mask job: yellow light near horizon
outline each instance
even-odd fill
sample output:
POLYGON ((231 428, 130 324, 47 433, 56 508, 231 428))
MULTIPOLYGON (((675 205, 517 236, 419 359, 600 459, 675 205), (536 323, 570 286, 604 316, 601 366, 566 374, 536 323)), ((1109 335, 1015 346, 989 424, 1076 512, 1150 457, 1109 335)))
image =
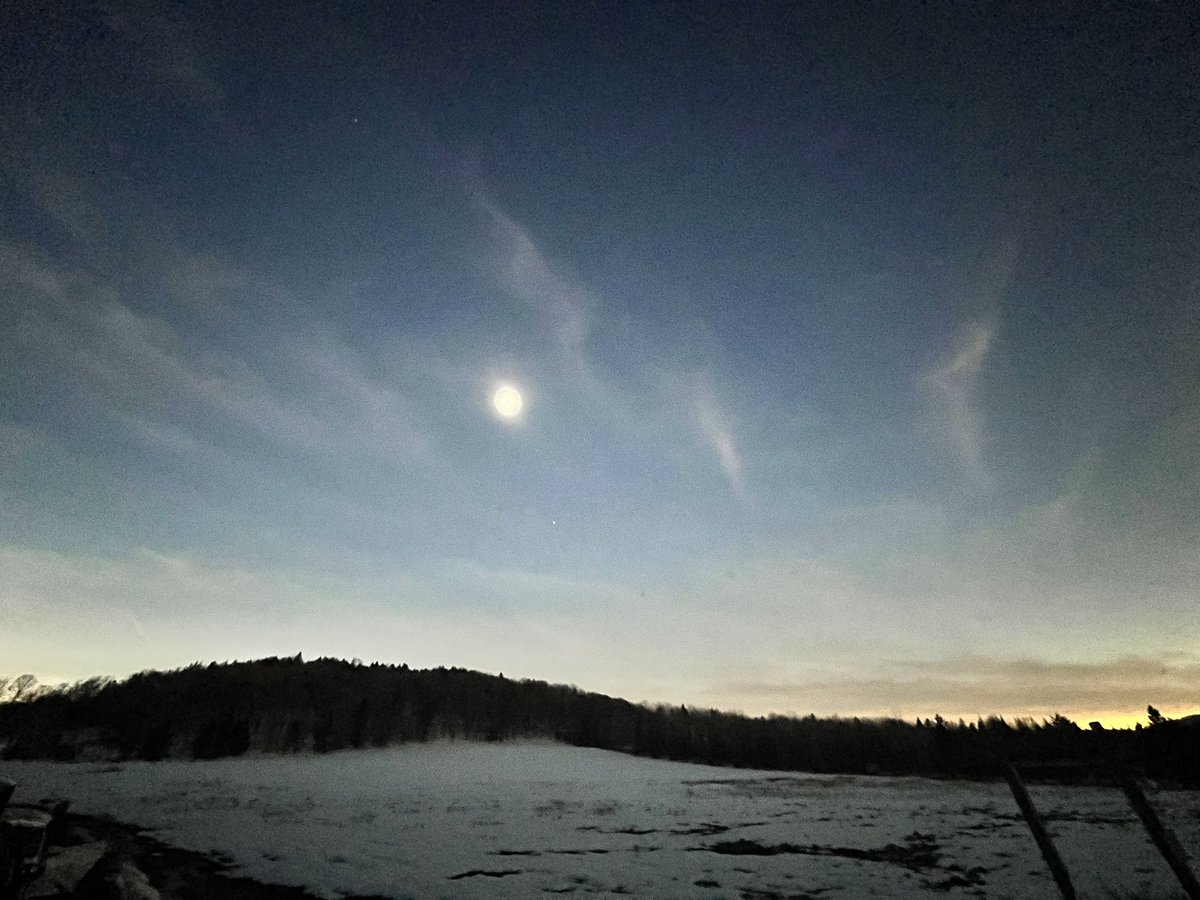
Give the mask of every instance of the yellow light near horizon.
MULTIPOLYGON (((1065 716, 1081 728, 1087 730, 1091 721, 1099 721, 1105 729, 1117 730, 1126 729, 1133 729, 1139 724, 1145 727, 1148 723, 1146 713, 1129 713, 1122 711, 1084 711, 1065 709, 1055 710, 1065 716)), ((990 715, 999 715, 1011 724, 1019 720, 1031 720, 1038 723, 1051 718, 1052 713, 1044 710, 1039 712, 1030 712, 1026 710, 1011 710, 981 715, 977 713, 943 713, 945 720, 949 723, 957 722, 961 719, 969 724, 982 718, 986 719, 990 715)), ((888 717, 891 713, 875 713, 880 717, 888 717)), ((1164 712, 1168 718, 1173 717, 1164 712)))
POLYGON ((1144 712, 1135 714, 1121 713, 1102 713, 1088 715, 1070 716, 1080 727, 1087 728, 1091 721, 1098 721, 1107 729, 1133 729, 1139 724, 1144 726, 1148 724, 1147 716, 1144 712))
POLYGON ((523 400, 519 390, 509 385, 502 385, 493 393, 492 404, 495 411, 502 419, 513 419, 520 415, 523 407, 523 400))

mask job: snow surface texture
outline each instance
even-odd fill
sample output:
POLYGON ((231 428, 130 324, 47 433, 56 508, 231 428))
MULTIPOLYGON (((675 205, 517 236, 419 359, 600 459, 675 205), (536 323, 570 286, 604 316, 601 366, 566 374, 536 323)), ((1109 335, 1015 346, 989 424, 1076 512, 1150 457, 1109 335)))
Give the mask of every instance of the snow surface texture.
MULTIPOLYGON (((973 896, 1024 898, 1057 897, 1056 889, 1005 785, 902 778, 827 776, 725 769, 637 758, 606 751, 527 742, 502 744, 440 743, 321 755, 119 764, 0 763, 0 773, 17 781, 22 797, 71 797, 75 811, 137 823, 170 844, 227 858, 239 873, 265 881, 302 886, 332 899, 350 893, 405 897, 529 897, 552 894, 717 898, 973 896)), ((1116 789, 1035 786, 1030 790, 1083 897, 1176 896, 1174 879, 1116 789)), ((1193 857, 1200 848, 1200 794, 1162 790, 1150 799, 1193 857)))

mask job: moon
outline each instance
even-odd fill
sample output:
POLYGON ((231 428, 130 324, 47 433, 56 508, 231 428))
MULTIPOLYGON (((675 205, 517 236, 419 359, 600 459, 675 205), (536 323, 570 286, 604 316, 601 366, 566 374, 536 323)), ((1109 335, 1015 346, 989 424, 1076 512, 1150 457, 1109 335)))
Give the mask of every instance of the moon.
POLYGON ((523 399, 519 391, 510 385, 501 385, 495 391, 492 397, 492 405, 497 415, 504 419, 514 419, 520 415, 523 407, 523 399))

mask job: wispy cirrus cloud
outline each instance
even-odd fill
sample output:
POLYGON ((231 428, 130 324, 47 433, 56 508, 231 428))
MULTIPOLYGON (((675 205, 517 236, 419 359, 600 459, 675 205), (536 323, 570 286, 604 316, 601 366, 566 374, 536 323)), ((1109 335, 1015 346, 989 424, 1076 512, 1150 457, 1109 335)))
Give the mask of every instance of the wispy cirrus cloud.
POLYGON ((652 359, 644 361, 649 370, 641 373, 645 382, 664 392, 649 404, 636 402, 596 362, 587 345, 600 302, 597 297, 562 265, 552 261, 526 228, 477 187, 471 192, 489 227, 488 263, 497 280, 513 295, 534 309, 551 338, 557 357, 578 390, 582 390, 596 407, 625 430, 648 434, 662 431, 664 424, 675 420, 672 409, 681 390, 688 427, 696 430, 714 455, 727 482, 739 500, 746 501, 745 464, 731 417, 719 401, 707 372, 682 374, 652 359))
MULTIPOLYGON (((114 288, 85 271, 61 269, 17 247, 0 247, 0 280, 16 310, 13 339, 30 366, 53 373, 80 394, 126 423, 137 433, 184 450, 207 442, 232 427, 252 431, 282 445, 309 452, 354 452, 395 459, 424 455, 429 451, 428 437, 398 386, 372 378, 356 352, 315 328, 279 331, 271 324, 271 364, 218 347, 204 335, 184 331, 161 316, 144 313, 124 302, 114 288)), ((261 326, 244 319, 237 324, 250 330, 261 326)))
POLYGON ((980 260, 973 275, 966 279, 960 289, 959 303, 967 311, 949 343, 921 377, 932 441, 957 470, 962 482, 978 494, 994 490, 996 477, 990 452, 984 401, 990 364, 997 351, 996 346, 1001 333, 1001 314, 1022 253, 1022 239, 1011 237, 993 246, 980 260))
POLYGON ((502 209, 481 190, 476 188, 472 196, 483 215, 490 230, 489 263, 496 277, 507 290, 534 309, 554 338, 555 346, 566 362, 580 369, 589 369, 585 345, 596 300, 593 295, 561 266, 552 262, 523 225, 502 209))
POLYGON ((985 422, 980 399, 980 383, 985 371, 985 364, 994 342, 998 327, 993 322, 977 322, 962 330, 947 355, 924 377, 931 404, 931 415, 937 427, 938 440, 965 480, 976 489, 985 490, 993 484, 993 475, 987 459, 985 422))
POLYGON ((710 389, 698 384, 693 395, 693 408, 696 421, 704 439, 714 452, 723 473, 735 495, 743 502, 747 499, 743 459, 738 447, 728 413, 723 409, 710 389))

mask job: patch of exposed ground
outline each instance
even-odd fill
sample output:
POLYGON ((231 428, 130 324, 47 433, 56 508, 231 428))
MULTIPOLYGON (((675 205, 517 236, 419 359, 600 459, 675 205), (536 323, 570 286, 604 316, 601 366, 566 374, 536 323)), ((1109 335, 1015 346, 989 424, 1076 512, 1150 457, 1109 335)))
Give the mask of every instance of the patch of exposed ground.
POLYGON ((475 869, 449 876, 447 880, 459 880, 467 878, 476 877, 503 878, 509 876, 522 874, 524 870, 484 870, 475 869))
POLYGON ((785 894, 767 889, 743 888, 739 895, 742 900, 821 900, 816 894, 806 892, 802 893, 791 893, 785 894))
POLYGON ((604 834, 626 834, 638 836, 655 833, 659 833, 659 829, 651 828, 639 828, 635 826, 630 826, 611 829, 604 829, 594 825, 589 825, 585 826, 578 826, 575 830, 583 832, 592 832, 604 834))
POLYGON ((975 866, 963 872, 952 872, 948 877, 936 881, 926 880, 921 883, 931 890, 939 892, 946 892, 954 888, 965 887, 977 887, 986 885, 986 881, 983 877, 989 870, 980 866, 975 866))
POLYGON ((695 851, 705 851, 729 855, 773 856, 783 854, 794 854, 816 856, 834 856, 855 859, 891 863, 916 871, 923 871, 937 867, 941 856, 940 848, 931 835, 927 835, 914 831, 905 838, 906 844, 888 844, 879 848, 856 848, 812 844, 800 845, 785 843, 771 845, 745 839, 723 842, 689 849, 695 851))

